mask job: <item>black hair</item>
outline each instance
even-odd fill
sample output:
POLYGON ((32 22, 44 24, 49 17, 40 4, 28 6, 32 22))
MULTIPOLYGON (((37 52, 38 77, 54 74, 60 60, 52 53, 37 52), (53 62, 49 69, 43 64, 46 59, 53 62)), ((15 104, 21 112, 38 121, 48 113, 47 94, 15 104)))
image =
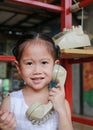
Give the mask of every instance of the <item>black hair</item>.
POLYGON ((37 38, 38 36, 38 38, 49 42, 50 43, 51 43, 53 49, 55 54, 54 53, 55 60, 58 59, 59 59, 60 55, 60 50, 59 46, 55 45, 55 44, 51 37, 46 34, 42 33, 32 32, 29 33, 31 34, 25 34, 21 36, 21 37, 16 43, 13 49, 13 54, 18 62, 19 61, 20 61, 21 56, 23 51, 23 49, 21 45, 27 41, 29 40, 33 40, 37 38))

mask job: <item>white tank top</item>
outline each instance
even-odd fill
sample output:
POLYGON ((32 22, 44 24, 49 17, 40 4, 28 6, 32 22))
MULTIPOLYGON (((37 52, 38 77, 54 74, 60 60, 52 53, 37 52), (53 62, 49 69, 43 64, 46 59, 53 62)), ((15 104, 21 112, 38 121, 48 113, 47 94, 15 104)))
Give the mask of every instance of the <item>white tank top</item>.
POLYGON ((56 112, 55 112, 51 118, 43 124, 39 125, 33 125, 30 120, 28 120, 25 114, 25 113, 28 108, 28 107, 25 102, 23 95, 22 90, 21 90, 14 92, 10 93, 10 108, 11 112, 13 112, 16 117, 17 125, 16 130, 57 130, 58 124, 58 116, 56 112))

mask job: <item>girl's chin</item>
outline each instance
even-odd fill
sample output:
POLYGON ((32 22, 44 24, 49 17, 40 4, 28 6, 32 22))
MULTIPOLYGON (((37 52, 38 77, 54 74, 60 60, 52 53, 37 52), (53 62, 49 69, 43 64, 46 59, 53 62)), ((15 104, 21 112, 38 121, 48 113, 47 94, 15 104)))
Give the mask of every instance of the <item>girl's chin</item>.
POLYGON ((44 90, 43 88, 33 88, 34 91, 37 92, 44 90))
POLYGON ((29 86, 30 89, 38 91, 39 90, 43 90, 47 88, 48 88, 48 84, 42 83, 44 84, 30 84, 26 86, 29 86))
MULTIPOLYGON (((42 90, 46 89, 45 85, 44 87, 37 85, 39 86, 36 85, 30 88, 33 88, 31 89, 38 91, 38 90, 42 90)), ((47 88, 48 88, 48 87, 47 86, 47 88)))

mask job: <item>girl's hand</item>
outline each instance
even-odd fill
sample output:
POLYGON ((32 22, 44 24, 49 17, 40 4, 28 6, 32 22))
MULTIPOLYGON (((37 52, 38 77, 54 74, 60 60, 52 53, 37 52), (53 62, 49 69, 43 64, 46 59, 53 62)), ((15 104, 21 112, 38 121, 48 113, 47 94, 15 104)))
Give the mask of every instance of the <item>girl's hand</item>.
POLYGON ((0 128, 3 130, 15 130, 16 126, 16 120, 14 114, 8 111, 2 111, 1 109, 0 114, 0 128))
POLYGON ((59 124, 58 125, 59 129, 57 130, 73 130, 73 128, 71 118, 71 114, 70 107, 68 102, 65 98, 65 93, 64 86, 63 86, 59 84, 57 84, 57 88, 53 88, 49 93, 49 99, 53 104, 53 108, 54 106, 55 111, 57 111, 59 116, 58 115, 59 120, 59 124))
POLYGON ((53 104, 54 108, 57 112, 64 111, 66 110, 65 105, 65 93, 64 86, 63 86, 59 84, 57 84, 57 88, 52 88, 50 92, 49 93, 49 99, 53 104))

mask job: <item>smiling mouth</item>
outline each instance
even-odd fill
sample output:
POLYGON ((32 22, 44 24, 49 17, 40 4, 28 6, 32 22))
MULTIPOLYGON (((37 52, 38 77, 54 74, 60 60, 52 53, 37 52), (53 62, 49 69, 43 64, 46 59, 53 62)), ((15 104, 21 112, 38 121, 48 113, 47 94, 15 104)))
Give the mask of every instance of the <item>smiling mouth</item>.
POLYGON ((45 78, 41 77, 43 78, 32 78, 32 81, 37 84, 38 83, 39 83, 45 78))

